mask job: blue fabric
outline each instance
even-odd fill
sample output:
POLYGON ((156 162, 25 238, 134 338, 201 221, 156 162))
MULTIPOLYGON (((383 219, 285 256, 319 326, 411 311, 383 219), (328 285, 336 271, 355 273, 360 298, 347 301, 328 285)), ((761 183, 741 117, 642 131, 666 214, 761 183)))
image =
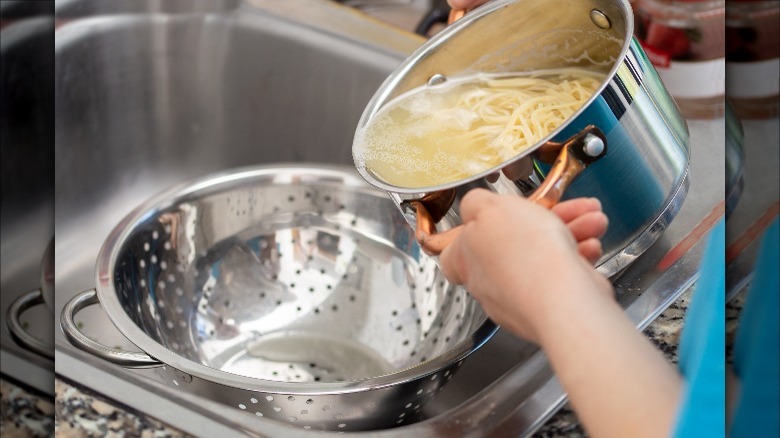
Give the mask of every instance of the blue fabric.
POLYGON ((740 316, 734 347, 734 372, 741 383, 741 387, 729 432, 729 437, 780 437, 780 341, 780 239, 780 219, 776 218, 763 237, 754 270, 754 276, 740 316))
POLYGON ((684 387, 674 437, 721 437, 725 435, 725 234, 725 224, 722 219, 710 233, 701 264, 699 278, 686 315, 679 346, 679 366, 684 379, 684 387))

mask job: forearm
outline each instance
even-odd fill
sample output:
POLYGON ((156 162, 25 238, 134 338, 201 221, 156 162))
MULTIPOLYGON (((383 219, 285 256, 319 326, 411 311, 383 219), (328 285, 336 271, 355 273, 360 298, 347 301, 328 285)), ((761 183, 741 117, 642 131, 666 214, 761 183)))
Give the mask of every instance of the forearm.
POLYGON ((541 344, 580 419, 590 434, 597 437, 610 437, 669 436, 675 422, 682 390, 682 379, 673 367, 648 340, 637 331, 620 306, 610 297, 593 294, 581 299, 576 298, 561 301, 540 335, 541 344))

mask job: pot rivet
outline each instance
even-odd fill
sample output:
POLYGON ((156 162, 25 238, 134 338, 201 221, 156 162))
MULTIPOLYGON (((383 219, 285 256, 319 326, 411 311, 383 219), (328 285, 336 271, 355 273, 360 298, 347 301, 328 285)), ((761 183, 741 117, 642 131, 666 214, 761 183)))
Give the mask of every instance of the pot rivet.
POLYGON ((439 74, 434 74, 428 79, 427 84, 429 86, 434 86, 442 84, 447 81, 447 77, 445 75, 439 74))
POLYGON ((600 28, 607 29, 611 28, 611 23, 608 17, 602 12, 598 10, 594 9, 590 12, 590 17, 593 23, 600 28))
POLYGON ((592 135, 588 135, 585 141, 584 150, 587 155, 591 157, 596 157, 600 155, 604 150, 605 145, 603 141, 600 137, 592 135))

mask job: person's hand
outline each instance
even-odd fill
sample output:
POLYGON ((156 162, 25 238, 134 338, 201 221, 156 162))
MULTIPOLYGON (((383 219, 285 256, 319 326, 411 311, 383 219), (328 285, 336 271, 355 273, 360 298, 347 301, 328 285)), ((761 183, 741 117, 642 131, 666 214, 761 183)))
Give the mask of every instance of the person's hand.
POLYGON ((608 219, 602 211, 600 201, 596 198, 575 198, 554 205, 551 210, 566 224, 577 242, 577 248, 580 255, 593 264, 602 256, 602 245, 599 238, 603 236, 607 229, 608 219))
POLYGON ((564 202, 549 210, 520 197, 496 194, 486 190, 476 189, 468 193, 461 202, 461 214, 464 224, 463 232, 441 253, 440 262, 443 273, 452 283, 461 284, 473 295, 493 321, 525 339, 538 343, 544 317, 559 300, 571 298, 573 294, 588 295, 612 295, 612 288, 608 281, 594 270, 591 264, 601 255, 601 246, 598 239, 607 229, 607 219, 598 200, 582 198, 564 202))
POLYGON ((457 10, 470 10, 487 2, 489 0, 447 0, 451 8, 457 10))
POLYGON ((540 346, 589 435, 602 437, 669 436, 676 421, 676 413, 682 396, 680 376, 653 345, 636 328, 614 297, 611 284, 593 269, 591 262, 601 251, 596 239, 606 231, 607 221, 597 201, 583 198, 562 203, 550 211, 518 196, 502 195, 476 188, 463 197, 460 206, 463 230, 440 255, 440 268, 451 282, 463 284, 492 320, 503 328, 540 346), (642 410, 629 402, 642 399, 642 410))

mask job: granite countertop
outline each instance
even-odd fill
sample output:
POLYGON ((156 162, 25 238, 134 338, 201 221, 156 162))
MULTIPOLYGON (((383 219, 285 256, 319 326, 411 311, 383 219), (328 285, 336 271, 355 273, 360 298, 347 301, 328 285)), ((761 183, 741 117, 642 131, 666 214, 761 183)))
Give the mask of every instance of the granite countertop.
MULTIPOLYGON (((183 437, 188 436, 153 418, 127 410, 119 404, 87 389, 79 387, 58 378, 55 382, 55 401, 30 393, 6 380, 2 379, 2 409, 3 415, 0 432, 4 436, 51 436, 53 426, 58 437, 86 437, 90 436, 125 437, 183 437)), ((643 332, 666 356, 673 363, 677 363, 677 346, 683 318, 689 302, 691 290, 684 293, 643 332)), ((573 412, 567 406, 562 409, 536 433, 536 437, 581 437, 586 435, 573 412)), ((727 306, 727 344, 733 338, 742 301, 742 294, 727 306)))
POLYGON ((2 417, 0 424, 0 436, 5 437, 41 437, 51 436, 54 431, 54 403, 52 398, 28 391, 7 380, 3 377, 0 381, 0 410, 2 417))

